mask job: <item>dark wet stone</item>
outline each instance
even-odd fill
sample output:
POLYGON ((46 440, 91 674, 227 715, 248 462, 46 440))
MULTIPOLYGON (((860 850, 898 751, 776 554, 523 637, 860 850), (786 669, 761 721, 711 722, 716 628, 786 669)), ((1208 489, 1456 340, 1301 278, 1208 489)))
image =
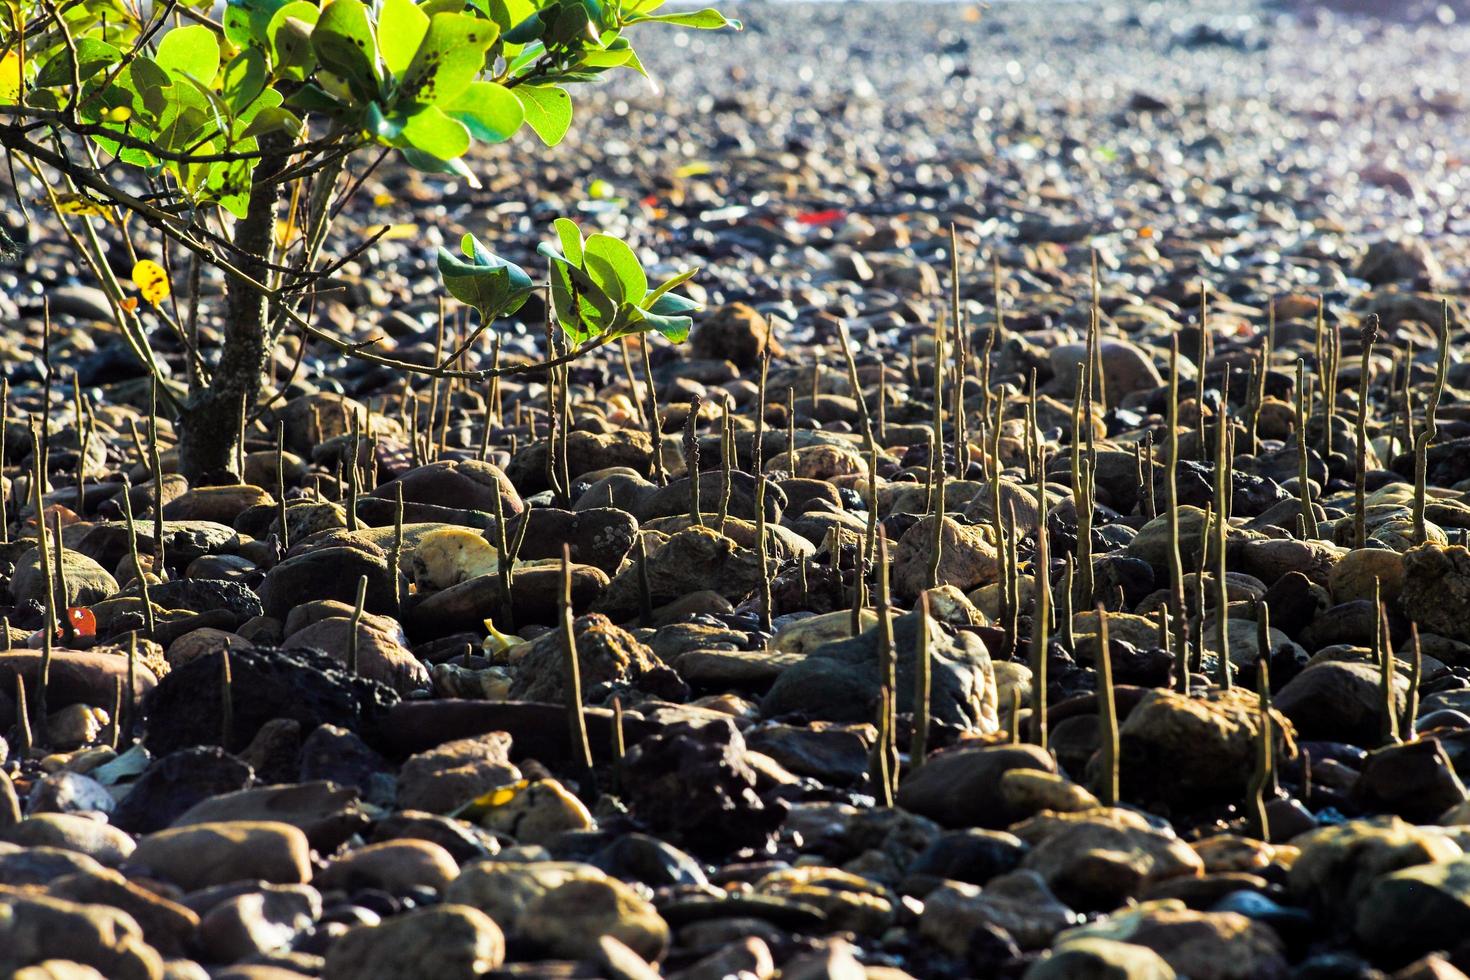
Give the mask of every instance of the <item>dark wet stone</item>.
POLYGON ((176 750, 154 760, 132 784, 110 818, 113 824, 131 833, 144 834, 163 829, 196 804, 213 796, 243 789, 254 776, 248 765, 216 746, 199 746, 176 750))

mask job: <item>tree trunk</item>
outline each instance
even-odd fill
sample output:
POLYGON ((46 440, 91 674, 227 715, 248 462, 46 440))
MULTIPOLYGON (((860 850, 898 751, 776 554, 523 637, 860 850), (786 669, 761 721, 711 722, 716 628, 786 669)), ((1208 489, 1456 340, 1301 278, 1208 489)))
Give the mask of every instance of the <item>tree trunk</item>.
MULTIPOLYGON (((239 483, 244 475, 236 472, 242 414, 257 403, 272 350, 266 334, 270 326, 270 305, 267 298, 246 284, 234 280, 227 286, 222 349, 208 385, 195 391, 183 405, 180 418, 179 471, 195 486, 239 483)), ((276 227, 279 187, 267 182, 253 191, 246 215, 237 223, 233 242, 241 251, 232 256, 240 270, 258 282, 266 282, 276 227)), ((279 173, 286 164, 290 141, 279 135, 260 138, 260 147, 268 152, 256 165, 251 178, 258 183, 279 173)))

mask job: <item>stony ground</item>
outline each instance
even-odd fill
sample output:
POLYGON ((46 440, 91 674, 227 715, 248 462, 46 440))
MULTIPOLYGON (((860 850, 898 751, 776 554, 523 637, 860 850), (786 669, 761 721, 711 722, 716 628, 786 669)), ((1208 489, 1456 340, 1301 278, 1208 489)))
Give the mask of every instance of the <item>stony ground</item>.
MULTIPOLYGON (((558 214, 629 237, 659 274, 696 264, 703 314, 688 345, 648 344, 655 420, 638 343, 574 366, 567 432, 549 453, 545 372, 466 391, 286 342, 235 483, 194 486, 176 473, 170 420, 159 418, 160 473, 148 463, 148 385, 54 226, 8 214, 26 253, 0 270, 1 351, 11 387, 1 460, 9 492, 0 576, 0 970, 33 978, 921 977, 1453 980, 1470 970, 1470 564, 1470 374, 1464 359, 1467 112, 1462 4, 1274 3, 744 4, 742 35, 651 35, 643 54, 659 85, 624 80, 589 93, 575 140, 551 153, 517 142, 484 155, 480 191, 383 165, 342 220, 343 243, 394 225, 316 304, 321 323, 414 364, 434 359, 441 297, 432 248, 469 231, 534 267, 534 245, 558 214), (58 524, 66 629, 40 682, 47 572, 36 547, 31 422, 43 419, 42 297, 55 317, 46 520, 58 524)), ((501 333, 503 364, 538 353, 540 310, 501 333)), ((157 345, 181 380, 184 353, 160 331, 157 345)), ((445 345, 465 329, 451 305, 445 345)))

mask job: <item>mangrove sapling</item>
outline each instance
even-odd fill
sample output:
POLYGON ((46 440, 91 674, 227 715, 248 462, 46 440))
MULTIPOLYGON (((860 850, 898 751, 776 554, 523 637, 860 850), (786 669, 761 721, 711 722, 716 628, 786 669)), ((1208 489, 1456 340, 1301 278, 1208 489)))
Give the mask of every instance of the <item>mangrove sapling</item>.
POLYGON ((1372 653, 1380 672, 1381 717, 1382 721, 1381 737, 1383 745, 1395 745, 1401 742, 1399 730, 1399 713, 1396 696, 1397 659, 1394 653, 1389 632, 1387 610, 1381 599, 1381 581, 1375 576, 1374 583, 1374 599, 1375 617, 1372 653))
POLYGON ((1098 799, 1106 806, 1115 806, 1119 799, 1119 729, 1110 652, 1107 616, 1103 604, 1099 603, 1096 608, 1098 626, 1096 656, 1098 683, 1096 693, 1099 711, 1100 761, 1098 799))
MULTIPOLYGON (((649 628, 653 623, 653 610, 651 588, 649 577, 646 536, 640 532, 637 536, 637 578, 639 590, 640 624, 649 628)), ((758 508, 757 513, 757 525, 763 524, 763 516, 758 508)))
POLYGON ((875 745, 871 770, 883 805, 891 808, 896 793, 899 770, 899 757, 896 739, 896 712, 897 652, 894 638, 888 568, 888 553, 886 537, 880 534, 878 544, 877 594, 876 599, 878 618, 878 652, 881 690, 878 725, 879 737, 875 745))
POLYGON ((683 435, 683 446, 687 477, 689 481, 689 518, 692 526, 703 526, 700 501, 700 452, 696 431, 699 413, 703 403, 702 396, 695 394, 690 402, 683 435))
POLYGON ((1189 691, 1188 636, 1185 613, 1184 575, 1180 547, 1180 526, 1176 471, 1178 463, 1179 341, 1176 333, 1171 339, 1166 425, 1167 431, 1167 457, 1165 473, 1167 523, 1169 535, 1168 557, 1170 573, 1170 591, 1168 607, 1168 620, 1172 620, 1176 633, 1174 647, 1176 651, 1176 689, 1185 694, 1189 691))
POLYGON ((1307 426, 1308 412, 1306 403, 1305 362, 1298 358, 1296 377, 1296 403, 1295 420, 1298 460, 1298 489, 1300 500, 1300 519, 1305 539, 1317 539, 1319 533, 1312 502, 1307 441, 1307 426))
MULTIPOLYGON (((360 675, 359 651, 360 647, 359 633, 364 610, 368 582, 367 575, 359 576, 354 605, 349 624, 347 659, 348 672, 355 677, 360 675)), ((396 576, 396 567, 391 572, 396 576)))
POLYGON ((141 562, 137 542, 137 531, 131 501, 131 487, 124 476, 123 490, 120 495, 125 522, 125 529, 128 536, 130 561, 137 581, 142 604, 145 630, 150 638, 154 635, 156 627, 147 578, 141 562))
MULTIPOLYGON (((1227 566, 1226 561, 1227 516, 1230 499, 1231 479, 1229 472, 1229 431, 1228 412, 1222 411, 1216 434, 1216 448, 1215 471, 1218 476, 1216 483, 1214 536, 1213 547, 1215 562, 1213 579, 1216 641, 1219 673, 1218 682, 1222 689, 1232 688, 1232 666, 1229 654, 1227 566)), ((1228 409, 1228 371, 1223 383, 1226 394, 1221 403, 1228 409)))
POLYGON ((275 469, 277 518, 280 528, 280 548, 283 554, 289 550, 290 545, 285 488, 284 434, 285 422, 280 420, 277 427, 277 436, 274 463, 275 469))
POLYGON ((1268 794, 1274 794, 1275 776, 1275 754, 1269 673, 1269 655, 1262 655, 1257 662, 1258 728, 1255 765, 1247 790, 1248 809, 1253 831, 1260 841, 1270 842, 1268 794))
MULTIPOLYGON (((395 610, 401 608, 403 600, 400 571, 404 541, 403 527, 404 521, 404 503, 402 482, 395 482, 394 531, 387 564, 388 572, 393 582, 395 610)), ((499 502, 499 493, 495 498, 499 502)))
POLYGON ((30 719, 30 709, 27 698, 27 691, 23 673, 17 670, 15 674, 15 689, 17 744, 18 754, 23 759, 30 755, 37 745, 30 719))
POLYGON ((725 533, 729 515, 730 497, 733 489, 732 476, 732 462, 733 442, 728 401, 723 401, 719 444, 720 456, 720 495, 717 509, 716 528, 721 535, 725 533))
MULTIPOLYGON (((43 736, 47 717, 47 700, 54 641, 57 631, 57 619, 55 582, 48 538, 49 532, 46 524, 43 491, 45 480, 44 450, 33 451, 35 465, 32 474, 33 500, 37 538, 37 559, 45 584, 43 595, 44 608, 42 650, 35 702, 36 713, 41 722, 43 736)), ((37 423, 32 421, 32 447, 43 447, 43 438, 37 423)))
POLYGON ((1420 696, 1420 686, 1422 679, 1423 660, 1417 623, 1410 622, 1410 661, 1409 684, 1403 716, 1400 726, 1400 733, 1405 740, 1412 741, 1417 740, 1417 718, 1420 696))
MULTIPOLYGON (((1032 704, 1030 741, 1043 749, 1047 748, 1048 741, 1047 718, 1047 668, 1050 619, 1050 564, 1048 535, 1046 529, 1046 511, 1044 503, 1038 507, 1036 550, 1033 566, 1033 579, 1034 609, 1030 645, 1030 666, 1032 673, 1032 704)), ((1044 456, 1038 469, 1038 483, 1040 487, 1045 469, 1044 456)))
POLYGON ((221 649, 220 700, 220 746, 228 751, 231 745, 234 729, 234 699, 231 655, 228 643, 221 649))
MULTIPOLYGON (((759 379, 757 389, 757 405, 752 446, 752 470, 755 480, 755 498, 757 553, 760 568, 759 621, 761 632, 769 634, 772 629, 771 573, 768 567, 768 546, 764 511, 766 481, 763 474, 764 458, 764 417, 770 358, 769 345, 762 344, 759 379)), ((640 538, 640 594, 647 594, 647 573, 640 538)), ((870 505, 876 512, 876 484, 870 496, 870 505)), ((870 480, 876 481, 875 473, 870 475, 870 480)))
POLYGON ((1377 338, 1379 323, 1377 315, 1371 314, 1362 326, 1357 418, 1355 430, 1356 444, 1355 450, 1354 547, 1360 549, 1366 547, 1366 483, 1367 461, 1367 422, 1370 409, 1371 358, 1373 346, 1377 338))
POLYGON ((932 668, 929 644, 929 596, 928 591, 921 593, 915 608, 917 636, 915 658, 912 727, 910 751, 910 770, 915 771, 923 765, 927 757, 928 735, 930 717, 931 681, 932 668))
POLYGON ((584 790, 591 791, 590 777, 592 772, 593 761, 582 700, 581 674, 576 642, 574 613, 572 606, 572 586, 570 545, 564 543, 562 550, 560 600, 560 614, 564 663, 568 724, 571 755, 581 774, 589 780, 584 790))
POLYGON ((130 734, 136 720, 132 715, 137 704, 138 692, 137 676, 138 656, 138 639, 136 631, 129 633, 129 640, 127 658, 127 673, 126 677, 127 693, 126 706, 128 725, 125 731, 130 734))
POLYGON ((1443 300, 1441 310, 1441 323, 1437 338, 1436 374, 1426 407, 1424 424, 1414 439, 1415 475, 1413 514, 1415 544, 1424 544, 1427 540, 1427 527, 1425 517, 1427 489, 1427 454, 1429 445, 1438 435, 1436 414, 1444 389, 1447 375, 1449 351, 1449 315, 1448 300, 1443 300))

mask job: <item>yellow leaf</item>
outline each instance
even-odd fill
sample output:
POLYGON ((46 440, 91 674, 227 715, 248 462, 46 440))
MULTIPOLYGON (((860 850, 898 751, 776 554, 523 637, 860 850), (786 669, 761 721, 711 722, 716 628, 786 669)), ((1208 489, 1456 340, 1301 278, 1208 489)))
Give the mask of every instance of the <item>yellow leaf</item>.
POLYGON ((18 50, 12 49, 0 58, 0 102, 8 104, 14 104, 19 102, 22 83, 22 62, 18 50))
POLYGON ((119 105, 106 110, 103 114, 108 121, 116 123, 125 123, 131 118, 132 112, 131 107, 119 105))
POLYGON ((523 779, 495 789, 476 798, 465 804, 450 815, 460 819, 475 820, 493 809, 506 805, 529 786, 529 780, 523 779))
POLYGON ((56 209, 58 213, 82 216, 100 216, 111 220, 112 215, 109 207, 94 199, 81 193, 56 193, 56 209))
POLYGON ((119 305, 127 312, 133 312, 138 307, 138 299, 135 297, 124 297, 119 301, 119 305))
POLYGON ((371 237, 382 234, 380 240, 400 240, 417 238, 419 234, 419 225, 415 223, 399 223, 385 226, 381 224, 368 226, 363 229, 364 236, 371 237))
POLYGON ((294 221, 277 219, 275 230, 276 247, 284 249, 289 246, 299 234, 294 221))
POLYGON ((146 259, 140 261, 134 266, 131 277, 146 302, 155 307, 170 295, 170 287, 165 270, 156 262, 146 259))
POLYGON ((708 174, 712 171, 712 167, 710 163, 706 161, 695 161, 681 166, 675 170, 674 175, 678 178, 686 178, 708 174))
POLYGON ((386 207, 394 203, 396 199, 393 195, 385 192, 381 192, 374 195, 372 204, 376 207, 386 207))

